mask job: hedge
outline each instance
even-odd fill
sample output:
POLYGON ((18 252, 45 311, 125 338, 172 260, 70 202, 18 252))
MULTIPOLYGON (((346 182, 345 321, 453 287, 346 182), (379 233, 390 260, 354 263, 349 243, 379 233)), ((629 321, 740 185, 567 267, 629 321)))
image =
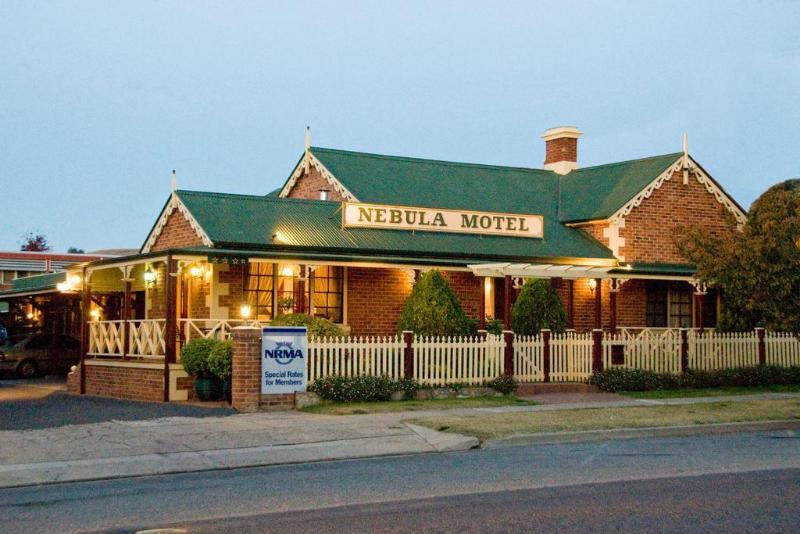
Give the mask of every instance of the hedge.
POLYGON ((639 369, 611 368, 596 372, 591 376, 589 382, 597 386, 602 390, 611 392, 624 391, 644 391, 695 388, 743 387, 796 384, 800 384, 800 366, 784 367, 765 365, 731 368, 712 371, 688 370, 685 375, 676 375, 665 373, 657 373, 639 369))

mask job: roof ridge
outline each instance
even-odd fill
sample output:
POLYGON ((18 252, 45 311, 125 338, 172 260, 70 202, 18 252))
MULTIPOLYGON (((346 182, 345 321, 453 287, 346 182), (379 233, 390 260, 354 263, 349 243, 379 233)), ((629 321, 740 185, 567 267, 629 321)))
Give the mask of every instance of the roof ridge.
MULTIPOLYGON (((576 172, 587 170, 597 169, 597 168, 636 163, 671 156, 677 157, 683 154, 680 152, 675 152, 673 153, 669 153, 627 160, 596 165, 576 169, 576 172)), ((565 178, 569 177, 571 173, 561 176, 565 178)))
POLYGON ((499 170, 514 171, 523 171, 537 173, 543 173, 548 175, 557 176, 554 172, 549 170, 536 168, 477 163, 461 162, 456 161, 421 158, 409 156, 400 156, 363 152, 312 146, 310 150, 312 153, 316 150, 320 150, 380 159, 402 160, 406 161, 426 163, 441 165, 463 166, 487 168, 499 170))
POLYGON ((181 193, 200 194, 205 196, 228 197, 273 202, 283 202, 285 201, 297 203, 318 204, 338 204, 338 202, 329 200, 307 199, 280 197, 270 197, 262 195, 240 194, 190 190, 178 190, 175 192, 179 194, 181 193))

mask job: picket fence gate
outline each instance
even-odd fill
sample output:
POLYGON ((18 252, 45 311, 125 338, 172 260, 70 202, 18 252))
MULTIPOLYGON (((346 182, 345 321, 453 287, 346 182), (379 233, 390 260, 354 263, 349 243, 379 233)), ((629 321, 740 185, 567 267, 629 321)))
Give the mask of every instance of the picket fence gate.
POLYGON ((680 331, 673 329, 643 329, 638 332, 623 330, 615 334, 604 334, 602 343, 603 351, 603 368, 619 367, 641 369, 656 372, 677 374, 681 373, 681 345, 682 341, 680 331))

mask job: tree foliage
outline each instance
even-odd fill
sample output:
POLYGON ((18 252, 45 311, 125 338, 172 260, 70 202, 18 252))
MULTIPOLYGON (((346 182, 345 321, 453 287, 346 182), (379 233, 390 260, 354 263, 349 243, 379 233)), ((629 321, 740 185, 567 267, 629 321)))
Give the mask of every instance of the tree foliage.
POLYGON ((51 250, 47 239, 43 234, 31 232, 29 232, 22 236, 21 246, 20 250, 25 251, 38 252, 51 250))
POLYGON ((512 306, 511 315, 511 324, 513 332, 523 335, 530 335, 539 333, 543 329, 549 329, 555 332, 564 332, 567 322, 567 316, 559 296, 549 280, 539 279, 531 279, 525 283, 516 301, 512 306))
POLYGON ((685 229, 682 237, 678 239, 678 246, 684 256, 696 266, 699 279, 721 290, 724 304, 718 328, 725 330, 744 331, 759 326, 778 331, 800 331, 800 180, 790 180, 771 187, 752 204, 746 222, 740 232, 735 230, 736 221, 728 215, 728 223, 732 231, 720 235, 695 228, 685 229))
POLYGON ((85 251, 76 247, 70 247, 67 249, 67 253, 81 253, 81 254, 85 253, 85 251))
POLYGON ((307 314, 293 313, 277 315, 270 324, 274 326, 306 326, 308 330, 308 334, 310 338, 325 337, 343 337, 347 335, 344 329, 327 319, 326 318, 316 317, 307 314))
POLYGON ((410 330, 419 335, 465 335, 470 333, 470 322, 463 310, 453 290, 438 270, 431 270, 420 275, 409 297, 405 303, 398 324, 398 331, 410 330))

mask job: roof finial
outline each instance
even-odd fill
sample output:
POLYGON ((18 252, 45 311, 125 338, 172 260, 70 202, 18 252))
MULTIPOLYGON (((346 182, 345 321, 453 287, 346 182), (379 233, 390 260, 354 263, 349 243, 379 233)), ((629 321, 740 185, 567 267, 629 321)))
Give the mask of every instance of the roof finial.
POLYGON ((173 168, 171 180, 171 191, 174 192, 177 190, 177 179, 176 172, 173 168))
POLYGON ((689 167, 688 144, 688 134, 684 132, 683 136, 682 145, 683 159, 682 163, 683 175, 683 184, 688 186, 689 180, 689 167))
POLYGON ((307 152, 310 149, 311 145, 311 141, 310 126, 307 126, 306 130, 305 143, 305 148, 307 152))
POLYGON ((683 136, 682 147, 682 151, 684 155, 684 156, 688 156, 688 134, 684 132, 683 136))

